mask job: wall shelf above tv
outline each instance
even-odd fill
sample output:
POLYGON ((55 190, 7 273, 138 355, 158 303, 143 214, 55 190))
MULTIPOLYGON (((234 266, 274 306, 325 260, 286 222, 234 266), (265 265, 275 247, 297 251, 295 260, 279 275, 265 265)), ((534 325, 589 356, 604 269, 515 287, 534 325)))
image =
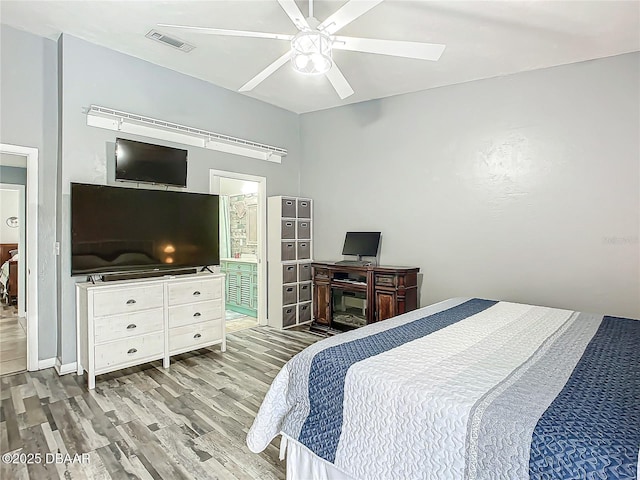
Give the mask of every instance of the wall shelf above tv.
POLYGON ((136 114, 99 106, 91 105, 87 110, 87 125, 117 131, 145 136, 151 138, 170 141, 233 154, 279 163, 288 153, 286 149, 235 137, 136 114))

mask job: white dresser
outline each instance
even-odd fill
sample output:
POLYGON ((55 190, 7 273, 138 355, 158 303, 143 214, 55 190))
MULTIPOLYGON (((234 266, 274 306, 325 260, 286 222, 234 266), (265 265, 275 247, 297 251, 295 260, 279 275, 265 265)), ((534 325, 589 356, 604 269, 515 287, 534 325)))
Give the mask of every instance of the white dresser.
POLYGON ((140 280, 77 284, 77 373, 81 376, 87 370, 89 390, 95 388, 95 376, 155 360, 162 359, 165 368, 169 368, 170 356, 221 343, 222 352, 226 349, 224 314, 224 275, 201 273, 196 274, 140 280))

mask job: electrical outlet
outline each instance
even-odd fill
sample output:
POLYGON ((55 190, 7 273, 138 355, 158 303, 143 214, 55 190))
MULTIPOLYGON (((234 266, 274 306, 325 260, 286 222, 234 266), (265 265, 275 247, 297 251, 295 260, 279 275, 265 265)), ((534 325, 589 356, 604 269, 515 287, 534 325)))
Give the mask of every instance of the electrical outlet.
POLYGON ((59 256, 60 254, 60 242, 55 242, 54 247, 54 251, 56 256, 59 256))

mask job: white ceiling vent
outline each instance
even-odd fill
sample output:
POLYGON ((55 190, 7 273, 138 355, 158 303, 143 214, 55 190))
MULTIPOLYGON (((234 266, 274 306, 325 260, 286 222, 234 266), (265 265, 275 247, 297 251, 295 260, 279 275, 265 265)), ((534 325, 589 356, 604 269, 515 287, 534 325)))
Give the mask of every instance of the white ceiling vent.
POLYGON ((189 52, 195 48, 195 46, 187 43, 175 37, 171 37, 156 30, 150 30, 145 36, 148 38, 172 47, 184 52, 189 52))

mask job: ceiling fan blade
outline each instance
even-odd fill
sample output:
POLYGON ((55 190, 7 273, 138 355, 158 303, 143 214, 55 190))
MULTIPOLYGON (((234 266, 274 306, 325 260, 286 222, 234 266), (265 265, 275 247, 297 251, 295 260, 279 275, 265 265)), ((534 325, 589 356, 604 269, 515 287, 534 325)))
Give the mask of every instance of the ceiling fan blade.
POLYGON ((411 58, 436 61, 440 58, 446 46, 441 44, 434 44, 417 42, 374 39, 336 36, 332 48, 337 49, 354 51, 378 54, 411 58))
POLYGON ((296 4, 294 0, 277 0, 281 7, 289 17, 296 27, 300 30, 311 29, 307 21, 296 4))
POLYGON ((292 52, 288 51, 280 57, 250 80, 239 89, 240 92, 249 91, 255 88, 259 84, 276 71, 282 66, 290 60, 292 52))
POLYGON ((336 91, 341 99, 351 96, 354 92, 350 85, 344 76, 341 71, 334 62, 332 66, 326 75, 333 87, 336 91))
POLYGON ((339 30, 376 6, 384 0, 351 0, 343 6, 319 25, 318 29, 331 34, 335 33, 339 30))
POLYGON ((207 27, 191 26, 159 23, 158 26, 163 27, 173 28, 187 30, 197 33, 216 35, 243 37, 251 37, 284 40, 291 40, 294 35, 250 31, 234 30, 220 29, 207 27))

